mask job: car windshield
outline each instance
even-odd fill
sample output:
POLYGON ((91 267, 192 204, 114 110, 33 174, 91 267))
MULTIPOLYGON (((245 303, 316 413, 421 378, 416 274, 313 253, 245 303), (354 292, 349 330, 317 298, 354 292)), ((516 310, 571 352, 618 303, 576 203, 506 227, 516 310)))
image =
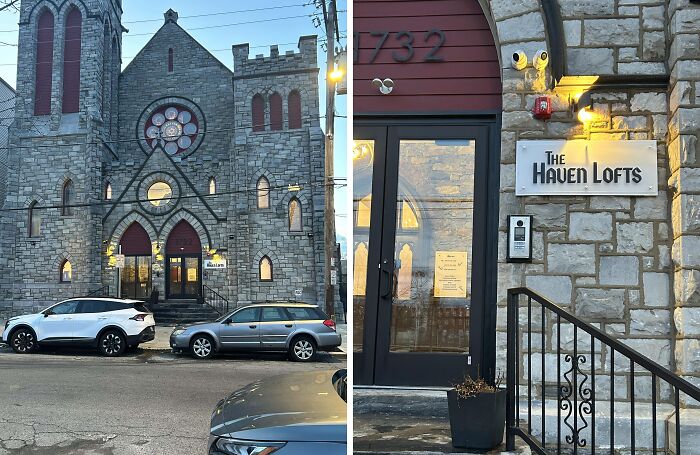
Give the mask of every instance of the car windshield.
POLYGON ((347 402, 347 370, 345 369, 338 370, 333 376, 332 381, 335 389, 338 394, 343 400, 347 402))

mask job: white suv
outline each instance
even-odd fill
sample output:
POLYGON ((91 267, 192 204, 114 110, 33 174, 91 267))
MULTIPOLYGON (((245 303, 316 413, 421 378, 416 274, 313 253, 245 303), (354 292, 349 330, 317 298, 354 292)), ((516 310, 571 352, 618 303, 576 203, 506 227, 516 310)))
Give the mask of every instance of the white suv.
POLYGON ((153 340, 155 336, 155 323, 153 315, 141 301, 106 298, 96 298, 86 297, 66 300, 58 303, 38 313, 10 318, 6 323, 2 338, 16 353, 29 353, 41 346, 54 345, 79 345, 96 347, 101 354, 108 356, 119 356, 128 348, 135 348, 140 343, 153 340))

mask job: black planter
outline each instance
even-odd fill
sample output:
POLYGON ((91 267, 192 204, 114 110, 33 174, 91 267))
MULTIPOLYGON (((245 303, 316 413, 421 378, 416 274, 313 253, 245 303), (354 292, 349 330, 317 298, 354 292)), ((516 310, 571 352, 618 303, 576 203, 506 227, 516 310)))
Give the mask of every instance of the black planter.
POLYGON ((488 450, 498 446, 503 440, 505 425, 505 415, 506 389, 500 389, 494 393, 483 393, 471 398, 460 398, 455 390, 448 391, 448 403, 452 441, 454 447, 473 449, 488 450))

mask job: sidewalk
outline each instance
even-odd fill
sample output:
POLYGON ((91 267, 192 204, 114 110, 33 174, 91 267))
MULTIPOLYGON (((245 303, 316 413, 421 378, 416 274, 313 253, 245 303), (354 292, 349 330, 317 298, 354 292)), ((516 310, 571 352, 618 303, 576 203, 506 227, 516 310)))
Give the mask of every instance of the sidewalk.
MULTIPOLYGON (((365 455, 387 455, 391 454, 412 455, 466 454, 474 453, 452 447, 447 402, 446 389, 393 389, 354 387, 353 394, 354 453, 365 455)), ((486 453, 490 455, 503 454, 530 454, 529 447, 519 445, 515 452, 505 452, 503 446, 486 453)))

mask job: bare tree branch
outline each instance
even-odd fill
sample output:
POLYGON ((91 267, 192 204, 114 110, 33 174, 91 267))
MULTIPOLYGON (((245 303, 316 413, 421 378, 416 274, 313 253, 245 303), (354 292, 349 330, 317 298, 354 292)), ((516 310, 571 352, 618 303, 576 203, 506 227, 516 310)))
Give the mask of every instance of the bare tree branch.
POLYGON ((9 8, 13 9, 15 11, 19 11, 19 5, 20 0, 4 0, 0 1, 0 12, 9 8))

